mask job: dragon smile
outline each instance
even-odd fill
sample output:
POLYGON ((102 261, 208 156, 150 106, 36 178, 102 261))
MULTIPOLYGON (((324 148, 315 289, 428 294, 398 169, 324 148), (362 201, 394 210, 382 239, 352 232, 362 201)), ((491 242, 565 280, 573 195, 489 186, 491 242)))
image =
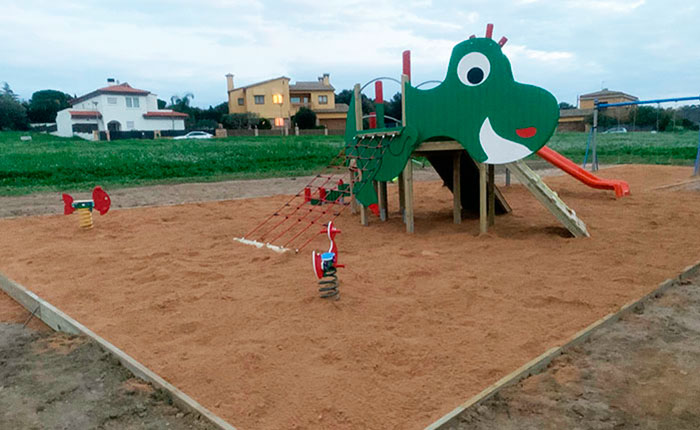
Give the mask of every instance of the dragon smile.
MULTIPOLYGON (((511 141, 500 136, 493 129, 490 123, 490 119, 487 117, 480 128, 479 137, 482 149, 486 153, 487 158, 484 162, 490 164, 503 164, 516 161, 529 155, 534 152, 527 147, 519 143, 511 141)), ((520 137, 533 137, 537 129, 533 127, 522 129, 517 129, 516 132, 520 137), (532 133, 527 136, 521 136, 521 131, 532 133)))
POLYGON ((529 138, 533 137, 537 133, 537 129, 534 127, 528 127, 526 128, 516 129, 516 133, 519 137, 524 138, 529 138))

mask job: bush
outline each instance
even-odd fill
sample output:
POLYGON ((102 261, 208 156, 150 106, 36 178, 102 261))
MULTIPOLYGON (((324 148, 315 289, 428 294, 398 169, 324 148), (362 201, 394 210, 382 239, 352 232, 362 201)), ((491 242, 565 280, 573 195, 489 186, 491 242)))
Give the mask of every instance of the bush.
POLYGON ((15 98, 11 92, 0 93, 0 130, 29 130, 29 121, 27 116, 25 107, 15 98))
POLYGON ((301 129, 312 129, 316 127, 316 114, 312 110, 305 107, 301 107, 298 111, 292 118, 295 124, 301 129))
POLYGON ((260 123, 260 119, 257 114, 253 113, 236 113, 232 114, 222 115, 221 122, 225 129, 250 129, 256 126, 260 123))
POLYGON ((201 119, 197 121, 193 125, 192 129, 202 130, 208 130, 215 129, 219 126, 218 125, 217 121, 210 119, 201 119))
POLYGON ((259 130, 260 129, 265 130, 270 130, 272 127, 272 125, 268 118, 261 118, 257 126, 259 130))

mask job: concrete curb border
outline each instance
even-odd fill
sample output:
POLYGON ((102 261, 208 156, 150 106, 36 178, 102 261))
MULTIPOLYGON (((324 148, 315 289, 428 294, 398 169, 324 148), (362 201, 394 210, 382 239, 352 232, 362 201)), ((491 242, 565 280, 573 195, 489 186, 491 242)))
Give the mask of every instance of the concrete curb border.
POLYGON ((700 262, 687 267, 674 279, 668 279, 660 284, 652 291, 638 299, 633 300, 624 305, 617 311, 609 314, 595 322, 573 335, 561 345, 551 348, 544 353, 502 378, 433 423, 425 428, 425 430, 448 430, 450 425, 456 424, 457 418, 461 413, 470 408, 476 406, 495 395, 503 388, 514 384, 534 374, 540 373, 546 369, 552 360, 571 348, 583 342, 598 329, 615 322, 632 311, 643 307, 644 303, 662 295, 666 290, 678 282, 693 276, 700 272, 700 262))
POLYGON ((126 368, 136 376, 150 383, 155 387, 169 393, 174 403, 182 409, 198 416, 222 430, 236 430, 236 428, 220 418, 151 370, 109 342, 99 336, 54 306, 26 288, 0 273, 0 290, 5 292, 16 301, 54 330, 77 335, 86 335, 114 357, 126 368))

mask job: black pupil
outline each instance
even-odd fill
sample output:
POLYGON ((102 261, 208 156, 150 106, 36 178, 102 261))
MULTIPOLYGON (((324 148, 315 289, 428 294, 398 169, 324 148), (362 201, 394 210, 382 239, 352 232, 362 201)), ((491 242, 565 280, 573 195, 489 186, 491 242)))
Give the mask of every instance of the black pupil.
POLYGON ((472 67, 467 73, 467 79, 470 83, 475 85, 480 83, 483 79, 484 78, 484 74, 483 70, 477 67, 472 67))

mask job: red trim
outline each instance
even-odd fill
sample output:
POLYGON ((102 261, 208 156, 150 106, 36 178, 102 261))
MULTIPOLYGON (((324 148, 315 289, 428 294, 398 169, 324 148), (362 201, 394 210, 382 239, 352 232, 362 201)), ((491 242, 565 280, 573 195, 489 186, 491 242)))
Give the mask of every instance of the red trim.
POLYGON ((72 118, 96 118, 94 117, 100 118, 102 117, 101 113, 97 111, 79 111, 71 110, 69 112, 72 118))
POLYGON ((411 75, 411 69, 410 54, 410 50, 405 50, 407 51, 403 51, 402 59, 403 61, 403 74, 407 75, 410 81, 411 75))
POLYGON ((187 118, 190 116, 188 114, 172 111, 153 111, 143 114, 143 118, 172 118, 170 117, 179 118, 187 118))

